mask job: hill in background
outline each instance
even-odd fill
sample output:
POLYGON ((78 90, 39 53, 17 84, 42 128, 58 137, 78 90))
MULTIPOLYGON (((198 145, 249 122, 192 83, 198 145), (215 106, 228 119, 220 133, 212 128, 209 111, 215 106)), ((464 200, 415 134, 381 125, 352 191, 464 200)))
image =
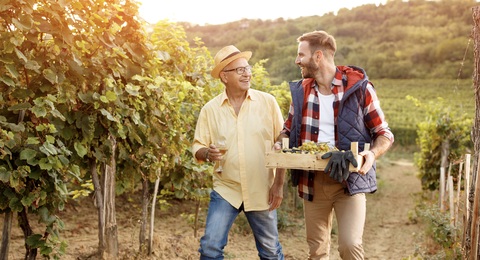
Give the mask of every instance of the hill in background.
POLYGON ((252 64, 263 59, 268 59, 265 65, 273 84, 279 84, 284 81, 295 80, 301 77, 298 67, 294 63, 297 50, 297 39, 301 34, 315 30, 324 30, 333 35, 337 41, 336 64, 341 65, 355 65, 365 68, 372 79, 386 78, 391 79, 459 79, 471 78, 473 70, 473 43, 470 36, 473 24, 472 7, 478 4, 475 0, 447 0, 439 1, 411 0, 407 2, 400 0, 390 0, 386 4, 377 6, 373 4, 365 5, 351 9, 340 9, 337 14, 330 13, 320 16, 312 16, 286 20, 281 18, 274 20, 253 20, 247 19, 220 25, 194 25, 182 23, 190 40, 200 37, 213 56, 222 46, 233 44, 240 49, 253 51, 252 64))

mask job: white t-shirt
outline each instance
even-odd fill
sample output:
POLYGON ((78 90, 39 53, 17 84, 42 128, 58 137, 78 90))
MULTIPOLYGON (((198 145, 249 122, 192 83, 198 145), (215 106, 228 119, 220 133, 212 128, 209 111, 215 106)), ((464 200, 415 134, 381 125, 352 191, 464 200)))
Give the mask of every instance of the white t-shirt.
POLYGON ((333 146, 335 145, 334 118, 334 113, 333 104, 335 97, 333 93, 329 95, 324 95, 319 92, 317 87, 315 87, 319 98, 319 107, 320 113, 318 141, 320 143, 324 143, 326 142, 333 146))

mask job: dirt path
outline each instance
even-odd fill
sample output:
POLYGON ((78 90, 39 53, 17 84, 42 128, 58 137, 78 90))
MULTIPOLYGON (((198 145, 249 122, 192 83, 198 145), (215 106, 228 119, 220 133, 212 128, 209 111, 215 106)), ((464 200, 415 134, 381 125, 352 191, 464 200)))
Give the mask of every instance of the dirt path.
MULTIPOLYGON (((385 260, 404 259, 414 255, 417 236, 416 234, 423 231, 419 224, 414 224, 409 218, 413 213, 415 205, 415 194, 421 191, 421 185, 419 179, 415 177, 416 169, 411 161, 403 160, 393 162, 387 161, 380 161, 378 171, 379 190, 374 194, 367 195, 367 218, 364 236, 364 240, 365 258, 371 260, 385 260)), ((287 234, 282 234, 282 241, 287 259, 307 259, 307 247, 303 230, 302 228, 299 232, 287 234)), ((333 238, 334 240, 331 251, 331 260, 341 259, 338 254, 337 249, 336 238, 334 234, 333 238)))
POLYGON ((399 259, 403 259, 414 255, 415 245, 418 245, 417 237, 417 233, 422 232, 422 227, 418 224, 414 224, 408 216, 413 216, 416 197, 413 195, 421 191, 421 184, 419 179, 415 176, 416 170, 412 162, 402 161, 397 161, 388 165, 380 165, 379 174, 380 187, 378 193, 371 195, 367 201, 367 218, 366 229, 364 235, 364 245, 366 253, 366 258, 370 260, 399 259))
MULTIPOLYGON (((403 259, 413 255, 415 247, 415 232, 421 232, 421 228, 416 224, 412 224, 409 217, 415 205, 413 194, 420 191, 420 181, 414 176, 416 171, 411 161, 380 161, 378 178, 380 186, 378 192, 367 196, 367 221, 364 236, 364 246, 366 253, 366 259, 372 260, 397 259, 403 259)), ((173 201, 169 211, 159 211, 157 216, 154 240, 154 253, 152 257, 143 259, 164 259, 173 260, 198 259, 198 241, 203 231, 203 226, 198 232, 197 238, 193 237, 192 218, 195 206, 193 202, 182 203, 173 201)), ((65 221, 66 227, 62 234, 69 244, 68 253, 61 259, 96 259, 88 256, 95 252, 98 243, 96 223, 96 211, 89 198, 73 207, 68 207, 66 211, 61 213, 61 218, 65 221)), ((132 198, 118 199, 117 216, 119 239, 120 259, 139 259, 135 254, 138 249, 139 215, 140 209, 137 200, 132 198)), ((307 248, 304 232, 303 219, 301 216, 288 222, 293 224, 280 233, 280 238, 283 246, 286 259, 307 259, 307 248)), ((252 235, 242 229, 241 219, 234 225, 234 229, 229 238, 229 243, 226 249, 226 259, 258 259, 252 235)), ((9 257, 10 260, 23 259, 24 250, 21 232, 14 221, 12 240, 9 257)), ((337 245, 334 234, 334 242, 332 246, 332 260, 340 259, 337 252, 337 245)))

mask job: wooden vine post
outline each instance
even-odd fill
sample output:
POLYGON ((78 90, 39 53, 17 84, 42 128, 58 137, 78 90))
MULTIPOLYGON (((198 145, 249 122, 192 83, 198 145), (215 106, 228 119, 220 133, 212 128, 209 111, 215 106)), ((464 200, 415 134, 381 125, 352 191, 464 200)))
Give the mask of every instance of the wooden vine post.
POLYGON ((479 214, 480 194, 478 179, 477 181, 479 162, 480 140, 478 134, 480 130, 480 61, 480 5, 472 8, 474 26, 472 30, 474 45, 474 69, 473 82, 475 93, 475 115, 472 138, 474 143, 473 173, 471 182, 472 186, 469 189, 469 203, 474 204, 470 212, 466 212, 469 216, 466 224, 465 237, 465 246, 464 250, 465 254, 465 259, 479 259, 478 254, 479 219, 478 221, 479 214))
POLYGON ((108 259, 117 259, 118 253, 118 235, 116 217, 115 193, 116 177, 116 159, 115 157, 117 149, 117 142, 115 138, 110 133, 109 138, 112 144, 112 152, 110 160, 105 166, 104 198, 105 218, 105 231, 104 235, 105 241, 105 251, 102 257, 108 259))

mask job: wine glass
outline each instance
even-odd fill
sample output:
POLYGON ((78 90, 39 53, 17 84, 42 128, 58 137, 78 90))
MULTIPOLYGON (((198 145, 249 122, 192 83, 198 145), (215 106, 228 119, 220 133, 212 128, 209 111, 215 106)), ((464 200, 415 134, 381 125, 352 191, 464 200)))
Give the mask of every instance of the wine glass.
POLYGON ((214 145, 215 145, 218 150, 220 151, 221 155, 222 155, 220 160, 218 162, 218 166, 215 171, 218 173, 224 172, 223 171, 223 167, 225 159, 225 155, 228 149, 226 145, 226 141, 222 139, 221 140, 217 140, 214 145))

